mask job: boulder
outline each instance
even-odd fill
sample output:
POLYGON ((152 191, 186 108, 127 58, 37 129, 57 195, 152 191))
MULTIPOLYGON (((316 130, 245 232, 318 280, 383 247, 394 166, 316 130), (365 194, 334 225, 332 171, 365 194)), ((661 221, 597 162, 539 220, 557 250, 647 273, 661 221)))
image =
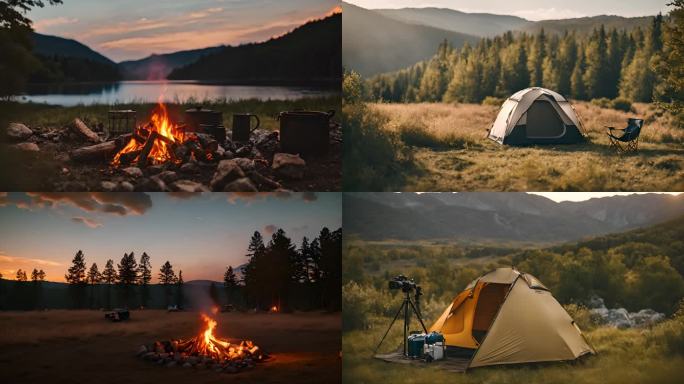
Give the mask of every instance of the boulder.
POLYGON ((166 183, 168 184, 172 183, 178 179, 178 175, 176 172, 172 171, 164 171, 160 173, 159 172, 158 177, 166 183))
POLYGON ((143 176, 143 173, 141 169, 137 167, 129 167, 121 169, 122 172, 127 175, 134 178, 138 178, 143 176))
POLYGON ((179 192, 212 192, 209 188, 200 183, 195 182, 190 180, 178 180, 171 185, 172 190, 179 192))
POLYGON ((303 179, 306 167, 306 163, 299 155, 284 153, 276 153, 273 158, 272 168, 276 173, 282 177, 290 179, 303 179))
POLYGON ((113 182, 109 181, 102 181, 100 185, 103 191, 107 192, 111 192, 116 190, 117 186, 117 184, 113 182))
POLYGON ((234 159, 234 160, 240 167, 244 172, 250 172, 254 170, 255 168, 255 163, 252 159, 241 157, 239 157, 234 159))
POLYGON ((119 190, 123 191, 124 192, 133 192, 134 190, 135 189, 133 184, 127 181, 122 181, 124 182, 119 183, 119 190))
POLYGON ((200 170, 200 168, 196 162, 187 162, 180 167, 179 171, 183 173, 198 173, 200 170))
POLYGON ((33 135, 33 131, 25 125, 21 123, 10 123, 7 128, 6 132, 8 137, 13 140, 20 141, 24 140, 28 138, 33 135))
POLYGON ((223 191, 228 192, 258 192, 258 190, 249 178, 243 177, 224 185, 223 191))
POLYGON ((22 142, 24 143, 19 143, 14 145, 14 147, 20 150, 30 152, 36 152, 40 151, 40 150, 37 144, 30 142, 22 142))
POLYGON ((235 160, 223 160, 219 162, 214 175, 210 184, 213 191, 222 191, 226 185, 238 179, 246 177, 245 176, 244 172, 235 160))

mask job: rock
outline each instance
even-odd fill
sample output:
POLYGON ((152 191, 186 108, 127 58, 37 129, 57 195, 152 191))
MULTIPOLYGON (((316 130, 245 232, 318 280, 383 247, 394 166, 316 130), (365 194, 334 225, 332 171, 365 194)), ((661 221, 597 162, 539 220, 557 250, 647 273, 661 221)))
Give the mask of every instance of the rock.
POLYGON ((105 181, 101 182, 101 187, 103 191, 110 192, 115 191, 117 187, 117 184, 113 182, 109 181, 105 181))
POLYGON ((14 147, 20 150, 30 152, 35 152, 40 151, 40 150, 37 144, 30 142, 22 142, 24 143, 19 143, 14 145, 14 147))
POLYGON ((119 189, 124 192, 131 192, 135 189, 133 184, 127 181, 124 181, 119 184, 119 189))
POLYGON ((179 171, 183 173, 197 173, 200 171, 200 167, 194 162, 187 162, 180 167, 179 171))
POLYGON ((7 128, 6 132, 8 137, 11 139, 19 141, 24 140, 28 138, 33 135, 33 131, 25 125, 21 123, 10 123, 7 128))
POLYGON ((143 345, 139 347, 137 351, 136 356, 140 357, 141 356, 145 355, 148 351, 146 346, 143 345))
POLYGON ((250 159, 242 157, 238 158, 233 159, 244 172, 250 172, 254 170, 255 168, 255 162, 251 159, 250 159))
POLYGON ((235 158, 235 156, 233 152, 229 150, 226 150, 223 155, 223 158, 226 159, 231 159, 235 158))
POLYGON ((298 155, 283 153, 277 153, 274 155, 272 167, 276 173, 283 177, 291 179, 302 179, 304 176, 304 172, 306 168, 306 162, 298 155))
POLYGON ((252 153, 252 149, 251 147, 247 145, 240 148, 235 151, 235 155, 238 157, 244 157, 248 156, 252 153))
POLYGON ((215 151, 216 157, 219 158, 223 158, 226 151, 225 150, 222 146, 219 145, 215 151))
POLYGON ((657 312, 652 309, 643 309, 636 313, 630 313, 630 316, 634 323, 635 327, 647 327, 655 324, 664 320, 665 320, 665 314, 657 312))
POLYGON ((172 190, 179 192, 212 192, 209 188, 200 183, 188 180, 179 180, 171 185, 172 190))
POLYGON ((134 178, 138 178, 143 176, 143 173, 141 169, 137 167, 129 167, 121 169, 122 172, 129 176, 134 178))
POLYGON ((218 165, 215 173, 210 184, 213 191, 222 191, 226 185, 232 182, 237 179, 244 178, 245 174, 241 168, 235 160, 221 160, 218 165))
POLYGON ((178 179, 178 176, 176 172, 172 171, 164 171, 160 173, 159 172, 158 177, 163 181, 168 184, 172 183, 178 179))
POLYGON ((145 360, 153 361, 157 359, 158 357, 156 353, 154 352, 147 352, 141 356, 145 360))
POLYGON ((149 178, 143 178, 145 177, 139 179, 135 186, 135 191, 146 192, 162 192, 168 190, 164 181, 157 176, 152 176, 149 178))
POLYGON ((164 165, 158 164, 156 165, 151 165, 147 167, 146 167, 145 171, 150 175, 153 175, 158 174, 163 171, 164 171, 165 167, 164 165))
POLYGON ((194 356, 191 356, 187 358, 188 363, 195 365, 199 363, 200 359, 198 357, 194 356))
POLYGON ((69 174, 70 172, 70 170, 68 168, 64 167, 63 167, 61 171, 63 175, 64 174, 69 174))
POLYGON ((187 362, 183 364, 182 367, 187 368, 191 368, 194 366, 191 363, 187 362))
POLYGON ((228 192, 258 192, 258 190, 249 178, 243 177, 229 183, 224 186, 223 191, 228 192))
POLYGON ((639 327, 647 327, 664 320, 666 315, 650 309, 643 309, 635 313, 630 313, 624 308, 609 309, 605 307, 604 301, 599 297, 594 296, 588 301, 588 306, 592 308, 590 311, 592 315, 598 318, 605 324, 621 329, 639 327))

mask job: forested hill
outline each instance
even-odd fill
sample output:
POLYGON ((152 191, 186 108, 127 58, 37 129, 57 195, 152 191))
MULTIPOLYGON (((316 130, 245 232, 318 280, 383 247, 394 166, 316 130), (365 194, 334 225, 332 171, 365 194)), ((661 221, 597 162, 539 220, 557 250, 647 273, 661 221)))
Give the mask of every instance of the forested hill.
POLYGON ((369 99, 402 102, 456 102, 479 103, 489 96, 505 98, 517 91, 532 86, 542 86, 554 90, 570 98, 584 100, 604 98, 613 99, 619 97, 628 102, 649 102, 660 97, 655 69, 658 58, 662 56, 666 37, 663 31, 663 17, 659 15, 651 19, 650 25, 645 29, 637 28, 630 31, 616 28, 608 29, 603 25, 596 25, 589 34, 576 33, 550 34, 543 30, 533 34, 508 32, 494 38, 483 38, 476 44, 457 47, 447 42, 441 43, 433 57, 402 70, 373 77, 366 82, 366 92, 369 99))
POLYGON ((280 37, 263 42, 224 48, 218 52, 204 56, 194 63, 174 70, 167 78, 176 80, 190 79, 199 80, 216 80, 233 83, 310 84, 322 83, 339 85, 341 80, 342 42, 342 15, 338 13, 319 20, 311 21, 280 37))
POLYGON ((614 29, 629 32, 637 28, 646 29, 653 21, 654 16, 632 17, 624 17, 613 15, 599 15, 599 16, 554 20, 543 20, 523 25, 515 30, 531 33, 537 33, 544 29, 547 33, 554 34, 562 34, 568 31, 573 31, 578 34, 590 35, 596 27, 602 25, 607 29, 614 29))
POLYGON ((357 71, 364 76, 369 76, 403 68, 431 56, 436 46, 445 39, 453 46, 460 47, 466 42, 475 43, 479 37, 458 32, 451 31, 431 26, 414 24, 394 19, 373 10, 369 10, 343 2, 344 17, 343 22, 343 62, 345 69, 357 71))
POLYGON ((29 77, 32 82, 59 82, 82 81, 114 81, 121 78, 116 64, 106 57, 96 52, 87 46, 74 40, 32 32, 31 37, 33 45, 33 51, 40 64, 29 77))
POLYGON ((139 60, 132 60, 120 62, 118 65, 122 74, 125 79, 138 80, 163 80, 175 69, 187 65, 196 61, 203 56, 220 51, 224 46, 213 47, 175 52, 164 54, 154 54, 139 60))

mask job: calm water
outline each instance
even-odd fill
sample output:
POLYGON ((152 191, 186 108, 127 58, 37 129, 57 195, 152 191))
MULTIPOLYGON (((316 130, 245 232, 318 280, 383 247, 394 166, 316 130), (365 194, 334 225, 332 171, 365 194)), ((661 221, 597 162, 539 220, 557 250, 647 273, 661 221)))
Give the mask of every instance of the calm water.
POLYGON ((259 86, 227 85, 195 82, 191 81, 123 81, 118 83, 100 84, 91 84, 32 85, 25 94, 18 97, 21 101, 53 104, 65 106, 99 104, 114 104, 138 102, 156 102, 163 92, 165 102, 185 102, 191 99, 198 101, 216 99, 236 100, 249 99, 266 100, 270 99, 289 100, 307 97, 334 95, 334 91, 324 89, 283 86, 259 86))

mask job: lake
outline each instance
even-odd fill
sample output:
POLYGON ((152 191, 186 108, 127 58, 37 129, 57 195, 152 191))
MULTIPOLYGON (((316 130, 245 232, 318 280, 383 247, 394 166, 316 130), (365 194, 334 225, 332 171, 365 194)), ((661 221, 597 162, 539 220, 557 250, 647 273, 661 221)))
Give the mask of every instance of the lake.
POLYGON ((263 100, 274 99, 285 100, 334 95, 340 93, 333 90, 323 88, 284 86, 267 86, 229 85, 199 82, 195 81, 123 81, 105 84, 93 83, 29 85, 27 92, 19 96, 19 100, 25 102, 45 103, 65 106, 101 104, 143 103, 156 102, 163 93, 163 101, 167 103, 221 99, 232 100, 256 99, 263 100))

